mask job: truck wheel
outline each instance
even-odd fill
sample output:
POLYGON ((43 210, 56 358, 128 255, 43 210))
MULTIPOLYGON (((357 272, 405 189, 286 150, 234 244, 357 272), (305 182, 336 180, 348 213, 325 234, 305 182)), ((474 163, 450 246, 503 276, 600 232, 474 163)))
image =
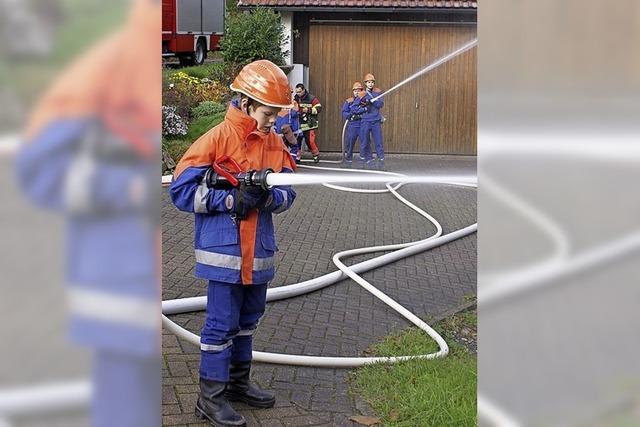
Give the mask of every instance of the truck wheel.
POLYGON ((196 65, 202 65, 204 62, 207 56, 206 44, 205 40, 201 38, 202 39, 199 39, 197 43, 196 48, 193 59, 193 63, 196 65))

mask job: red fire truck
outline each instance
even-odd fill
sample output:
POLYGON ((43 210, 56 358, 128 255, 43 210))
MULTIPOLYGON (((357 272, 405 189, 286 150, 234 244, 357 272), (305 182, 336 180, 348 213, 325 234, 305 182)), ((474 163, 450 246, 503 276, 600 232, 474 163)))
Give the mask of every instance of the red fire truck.
POLYGON ((182 65, 203 64, 208 52, 218 49, 218 43, 223 34, 224 26, 225 0, 163 0, 162 7, 162 47, 163 57, 178 57, 182 65))

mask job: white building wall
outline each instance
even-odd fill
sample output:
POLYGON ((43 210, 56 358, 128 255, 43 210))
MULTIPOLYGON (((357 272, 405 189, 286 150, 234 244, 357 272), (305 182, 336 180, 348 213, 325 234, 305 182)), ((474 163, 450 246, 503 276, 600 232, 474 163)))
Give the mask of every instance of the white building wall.
POLYGON ((282 11, 280 14, 282 22, 285 28, 285 34, 287 38, 283 45, 283 50, 290 52, 285 58, 285 65, 292 65, 293 51, 293 42, 292 44, 293 36, 293 13, 291 12, 282 11))

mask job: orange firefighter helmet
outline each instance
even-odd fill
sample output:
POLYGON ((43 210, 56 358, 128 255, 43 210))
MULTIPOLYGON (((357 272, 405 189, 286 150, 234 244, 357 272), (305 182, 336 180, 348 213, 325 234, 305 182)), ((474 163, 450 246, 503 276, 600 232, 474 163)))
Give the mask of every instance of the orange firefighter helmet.
POLYGON ((265 105, 280 108, 292 108, 292 98, 290 85, 284 72, 275 64, 267 60, 257 60, 243 67, 243 68, 230 86, 233 91, 241 93, 265 105))

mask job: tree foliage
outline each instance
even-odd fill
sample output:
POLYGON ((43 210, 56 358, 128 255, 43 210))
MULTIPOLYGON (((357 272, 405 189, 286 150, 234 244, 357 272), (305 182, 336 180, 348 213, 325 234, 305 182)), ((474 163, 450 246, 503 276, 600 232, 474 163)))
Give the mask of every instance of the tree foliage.
POLYGON ((229 14, 226 19, 225 34, 221 42, 222 56, 225 62, 243 65, 258 59, 267 59, 279 65, 284 65, 284 59, 288 52, 282 49, 283 43, 287 41, 288 37, 285 33, 285 29, 278 14, 267 8, 259 7, 250 13, 241 13, 229 14))

